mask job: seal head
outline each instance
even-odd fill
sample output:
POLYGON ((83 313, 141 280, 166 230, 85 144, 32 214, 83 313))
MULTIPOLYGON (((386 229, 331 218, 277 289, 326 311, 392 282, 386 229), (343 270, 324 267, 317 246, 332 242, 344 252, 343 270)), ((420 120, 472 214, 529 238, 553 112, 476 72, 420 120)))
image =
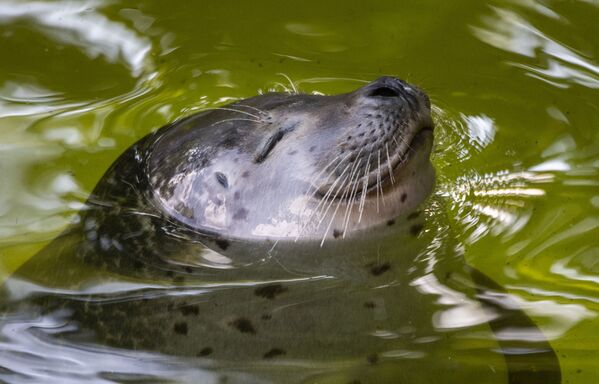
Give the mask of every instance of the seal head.
POLYGON ((271 93, 251 98, 185 118, 158 132, 148 149, 147 169, 153 205, 173 219, 201 233, 217 233, 219 237, 251 241, 266 238, 277 241, 324 241, 330 238, 343 238, 373 228, 410 213, 429 195, 434 183, 434 172, 429 159, 433 137, 433 128, 429 100, 425 93, 416 87, 396 78, 383 77, 351 93, 331 96, 271 93))

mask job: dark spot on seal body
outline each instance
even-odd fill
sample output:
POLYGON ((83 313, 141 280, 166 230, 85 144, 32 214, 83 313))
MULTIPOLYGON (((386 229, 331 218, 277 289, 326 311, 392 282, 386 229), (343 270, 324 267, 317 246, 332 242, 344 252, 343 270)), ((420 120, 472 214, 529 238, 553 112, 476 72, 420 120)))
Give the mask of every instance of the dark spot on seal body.
POLYGON ((389 263, 385 262, 386 263, 379 264, 371 263, 366 266, 370 269, 371 274, 374 276, 378 276, 384 273, 390 269, 391 267, 389 263))
POLYGON ((273 299, 278 295, 287 291, 288 289, 280 284, 271 284, 273 285, 268 285, 256 288, 254 292, 256 296, 259 296, 268 299, 272 300, 273 299))
POLYGON ((229 186, 227 177, 221 172, 215 172, 215 175, 217 180, 224 188, 228 188, 228 186, 229 186))
POLYGON ((316 148, 316 146, 312 146, 309 148, 309 152, 313 152, 316 148))
POLYGON ((334 238, 338 238, 344 233, 341 230, 335 229, 333 231, 333 236, 334 238))
POLYGON ((189 207, 182 203, 179 203, 175 206, 175 210, 185 217, 192 219, 194 218, 194 213, 193 209, 189 207))
POLYGON ((183 283, 185 280, 185 276, 179 275, 177 275, 173 277, 172 281, 175 283, 183 283))
POLYGON ((364 303, 364 307, 369 309, 373 309, 376 308, 376 304, 372 301, 368 301, 364 303))
POLYGON ((367 361, 370 364, 376 364, 379 360, 379 358, 377 354, 372 354, 366 357, 367 361))
POLYGON ((188 326, 186 322, 177 322, 176 324, 175 322, 173 329, 175 333, 182 335, 187 335, 188 331, 188 326))
POLYGON ((413 220, 419 217, 420 213, 420 211, 416 211, 412 213, 407 216, 408 221, 409 220, 413 220))
POLYGON ((424 227, 422 224, 415 224, 410 227, 410 234, 415 237, 421 232, 424 227))
POLYGON ((219 240, 215 240, 216 245, 218 245, 220 249, 225 250, 230 246, 230 242, 226 240, 222 239, 217 239, 219 240))
MULTIPOLYGON (((221 145, 226 148, 232 148, 236 145, 237 145, 239 141, 237 137, 234 135, 230 134, 222 141, 221 145)), ((234 159, 235 163, 237 159, 234 159)))
POLYGON ((389 220, 388 220, 386 224, 388 225, 386 226, 393 226, 395 224, 395 220, 393 219, 389 220))
POLYGON ((263 356, 264 359, 269 359, 278 356, 283 355, 286 353, 285 350, 278 348, 272 348, 272 349, 265 353, 263 356))
POLYGON ((229 325, 235 328, 242 333, 256 334, 256 331, 251 321, 245 318, 239 318, 230 322, 229 325))
POLYGON ((213 353, 213 349, 210 347, 206 347, 199 351, 200 352, 196 355, 199 357, 203 357, 211 355, 213 353))
POLYGON ((246 219, 248 214, 248 210, 244 208, 240 208, 234 213, 233 218, 235 220, 241 220, 246 219))
POLYGON ((180 313, 184 316, 193 315, 199 315, 199 306, 197 305, 187 305, 179 308, 180 313))
POLYGON ((405 192, 401 195, 400 199, 402 203, 406 201, 407 197, 407 195, 405 192))

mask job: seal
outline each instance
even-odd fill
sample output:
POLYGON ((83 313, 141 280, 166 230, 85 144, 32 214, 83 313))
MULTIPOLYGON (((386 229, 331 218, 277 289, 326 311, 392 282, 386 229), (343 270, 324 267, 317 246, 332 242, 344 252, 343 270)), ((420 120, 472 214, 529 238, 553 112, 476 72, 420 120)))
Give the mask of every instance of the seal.
MULTIPOLYGON (((430 100, 421 89, 393 77, 382 77, 352 92, 340 95, 266 94, 186 117, 145 136, 125 151, 104 174, 72 226, 17 271, 2 288, 5 325, 28 324, 9 329, 38 329, 16 340, 29 340, 47 327, 47 337, 61 345, 101 345, 100 353, 140 350, 210 360, 205 369, 241 370, 259 382, 305 382, 305 363, 297 376, 259 363, 265 360, 286 361, 290 370, 302 361, 318 362, 315 375, 339 370, 339 361, 356 361, 356 369, 347 373, 359 382, 433 382, 441 371, 449 381, 556 383, 561 379, 556 356, 542 334, 499 285, 467 266, 443 224, 419 211, 434 186, 434 172, 430 159, 433 137, 430 100), (477 339, 478 350, 456 349, 454 343, 481 335, 489 326, 498 339, 477 339), (387 370, 365 369, 389 361, 402 377, 385 377, 387 370), (535 341, 505 339, 517 329, 522 330, 535 341), (472 364, 485 350, 484 363, 472 364), (461 361, 473 369, 454 369, 461 361)), ((15 357, 27 347, 15 345, 15 357)), ((39 369, 46 376, 47 363, 39 369)))

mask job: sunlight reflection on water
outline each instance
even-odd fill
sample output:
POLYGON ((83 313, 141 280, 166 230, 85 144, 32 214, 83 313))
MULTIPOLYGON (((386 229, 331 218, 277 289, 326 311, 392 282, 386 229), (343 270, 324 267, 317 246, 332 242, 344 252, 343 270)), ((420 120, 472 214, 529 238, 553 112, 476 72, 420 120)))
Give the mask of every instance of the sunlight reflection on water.
MULTIPOLYGON (((513 66, 521 68, 526 71, 528 75, 560 88, 569 88, 573 82, 594 89, 599 88, 599 66, 581 54, 555 40, 540 30, 524 17, 512 10, 491 6, 494 16, 482 17, 484 27, 471 26, 475 35, 483 41, 501 49, 531 58, 536 59, 537 63, 533 64, 528 64, 517 62, 508 62, 513 66)), ((540 7, 535 9, 542 11, 549 8, 540 7)), ((563 18, 559 17, 563 24, 567 24, 563 18)))

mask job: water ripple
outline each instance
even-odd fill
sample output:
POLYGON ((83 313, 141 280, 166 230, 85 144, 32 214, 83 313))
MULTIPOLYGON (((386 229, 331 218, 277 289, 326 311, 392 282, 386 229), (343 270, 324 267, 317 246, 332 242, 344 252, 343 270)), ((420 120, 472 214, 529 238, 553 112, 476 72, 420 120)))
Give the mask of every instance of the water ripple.
MULTIPOLYGON (((537 27, 528 19, 524 17, 516 10, 494 6, 490 6, 492 14, 482 17, 481 26, 471 26, 472 32, 481 40, 497 48, 523 56, 531 59, 535 59, 536 63, 522 63, 508 60, 508 64, 524 70, 528 76, 541 80, 559 88, 568 88, 573 84, 577 84, 594 89, 599 88, 599 67, 592 57, 562 43, 537 27)), ((547 7, 539 5, 540 6, 532 8, 553 18, 556 14, 547 7)), ((568 27, 562 17, 557 17, 562 28, 568 27)), ((530 1, 523 3, 530 5, 530 1)))

